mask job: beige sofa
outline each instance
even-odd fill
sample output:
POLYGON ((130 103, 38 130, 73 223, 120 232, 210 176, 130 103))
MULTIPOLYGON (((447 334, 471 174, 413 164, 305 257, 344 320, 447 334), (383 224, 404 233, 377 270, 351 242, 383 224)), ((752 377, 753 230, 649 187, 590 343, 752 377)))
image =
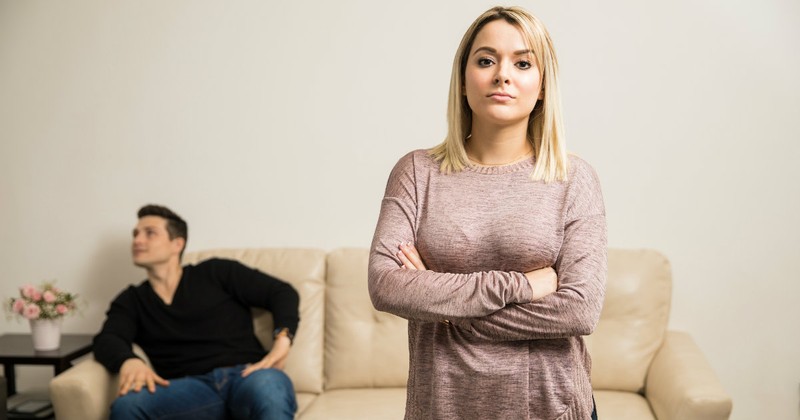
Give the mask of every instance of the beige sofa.
MULTIPOLYGON (((192 263, 214 256, 236 259, 284 279, 294 285, 301 297, 301 323, 285 370, 294 382, 299 404, 298 419, 403 419, 408 361, 406 320, 373 309, 367 291, 367 271, 368 251, 364 249, 341 249, 330 252, 301 249, 242 249, 198 252, 185 255, 185 263, 192 263)), ((587 340, 593 359, 592 377, 599 417, 613 420, 636 419, 727 419, 731 410, 731 399, 721 386, 709 364, 691 338, 685 333, 666 330, 671 299, 671 274, 668 261, 656 252, 644 250, 610 250, 607 295, 599 326, 587 340)), ((53 379, 50 390, 58 420, 106 418, 117 385, 115 377, 93 360, 86 360, 53 379)), ((257 333, 267 347, 271 344, 271 318, 267 312, 254 313, 257 333)))

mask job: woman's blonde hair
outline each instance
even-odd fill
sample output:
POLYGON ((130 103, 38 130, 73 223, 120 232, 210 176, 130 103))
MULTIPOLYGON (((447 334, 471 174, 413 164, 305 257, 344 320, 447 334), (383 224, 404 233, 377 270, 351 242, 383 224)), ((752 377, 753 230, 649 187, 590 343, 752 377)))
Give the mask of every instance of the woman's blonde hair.
POLYGON ((568 163, 561 112, 561 105, 558 84, 558 63, 550 36, 544 25, 534 16, 520 7, 495 7, 486 11, 473 22, 464 35, 454 58, 452 70, 448 106, 448 134, 444 141, 429 151, 435 160, 441 161, 440 170, 445 173, 462 171, 468 164, 468 159, 464 145, 465 140, 471 132, 472 112, 463 93, 465 73, 468 56, 478 33, 488 22, 503 19, 519 29, 537 60, 542 79, 543 99, 538 100, 529 118, 527 136, 533 147, 535 163, 532 179, 546 182, 566 180, 568 163))

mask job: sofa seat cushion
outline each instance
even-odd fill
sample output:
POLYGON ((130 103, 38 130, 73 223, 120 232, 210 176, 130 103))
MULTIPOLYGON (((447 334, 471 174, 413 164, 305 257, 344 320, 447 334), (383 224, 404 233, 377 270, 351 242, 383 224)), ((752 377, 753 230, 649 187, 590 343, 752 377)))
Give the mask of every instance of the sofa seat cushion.
POLYGON ((405 411, 406 395, 406 388, 365 388, 363 389, 341 389, 326 391, 314 400, 312 405, 298 415, 299 420, 401 420, 405 411))
POLYGON ((312 393, 300 392, 296 392, 296 400, 298 408, 296 414, 298 416, 302 416, 304 412, 308 409, 317 398, 319 394, 312 393))
POLYGON ((598 418, 604 419, 625 420, 656 420, 656 419, 646 399, 639 394, 630 392, 594 390, 594 394, 597 410, 598 418))

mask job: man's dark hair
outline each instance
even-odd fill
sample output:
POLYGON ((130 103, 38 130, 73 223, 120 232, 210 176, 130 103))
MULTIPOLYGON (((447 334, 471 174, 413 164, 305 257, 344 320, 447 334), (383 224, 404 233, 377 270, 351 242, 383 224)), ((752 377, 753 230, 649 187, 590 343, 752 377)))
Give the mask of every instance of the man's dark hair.
POLYGON ((188 240, 188 227, 186 222, 178 215, 168 208, 164 206, 149 204, 140 208, 137 214, 138 218, 140 219, 146 216, 157 216, 166 219, 167 223, 166 228, 170 239, 183 238, 185 243, 180 255, 182 256, 188 240))

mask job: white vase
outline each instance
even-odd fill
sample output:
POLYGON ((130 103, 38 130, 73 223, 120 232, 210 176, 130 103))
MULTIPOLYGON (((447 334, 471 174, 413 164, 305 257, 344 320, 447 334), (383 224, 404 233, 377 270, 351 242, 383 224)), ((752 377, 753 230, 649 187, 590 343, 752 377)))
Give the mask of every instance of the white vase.
POLYGON ((31 332, 34 350, 45 351, 58 349, 60 345, 62 317, 55 319, 48 319, 30 320, 31 332))

